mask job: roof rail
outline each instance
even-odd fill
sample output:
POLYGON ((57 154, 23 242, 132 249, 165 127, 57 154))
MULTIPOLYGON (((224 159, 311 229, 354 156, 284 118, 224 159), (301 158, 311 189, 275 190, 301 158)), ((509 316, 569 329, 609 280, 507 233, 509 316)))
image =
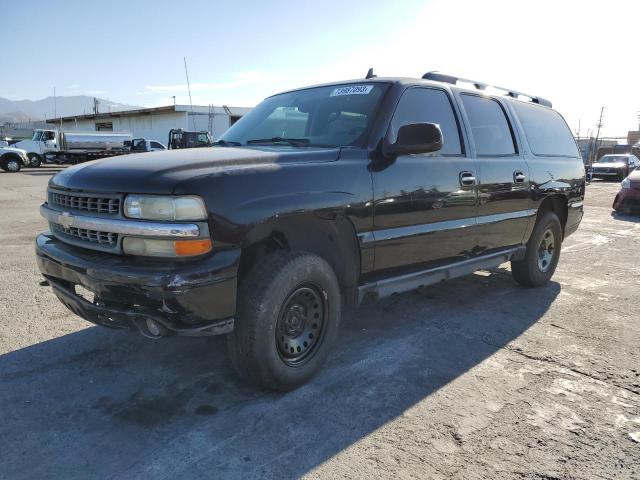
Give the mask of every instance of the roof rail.
POLYGON ((423 79, 441 82, 449 83, 454 85, 460 82, 468 83, 474 85, 479 90, 484 90, 489 87, 499 90, 501 90, 505 92, 507 96, 514 98, 518 98, 522 96, 530 98, 531 102, 552 108, 552 103, 548 100, 541 97, 521 92, 511 89, 488 84, 477 81, 440 73, 436 71, 426 72, 422 77, 423 79))

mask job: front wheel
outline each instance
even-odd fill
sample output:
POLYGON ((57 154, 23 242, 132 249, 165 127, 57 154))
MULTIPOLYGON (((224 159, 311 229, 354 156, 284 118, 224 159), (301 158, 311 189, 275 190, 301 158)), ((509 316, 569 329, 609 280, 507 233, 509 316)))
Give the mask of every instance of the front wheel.
POLYGON ((512 275, 516 282, 526 287, 537 287, 546 284, 552 277, 559 261, 562 238, 562 230, 560 222, 556 214, 550 211, 544 213, 538 220, 528 242, 524 259, 511 262, 512 275))
POLYGON ((22 164, 22 160, 18 157, 12 155, 0 160, 0 167, 4 170, 8 172, 13 173, 20 171, 22 164))
POLYGON ((332 267, 321 257, 307 253, 286 254, 278 252, 268 256, 252 267, 246 278, 242 279, 238 299, 238 312, 234 330, 227 338, 228 351, 234 366, 238 373, 256 385, 282 391, 291 390, 303 384, 315 375, 325 361, 338 332, 341 315, 342 300, 338 281, 332 267))

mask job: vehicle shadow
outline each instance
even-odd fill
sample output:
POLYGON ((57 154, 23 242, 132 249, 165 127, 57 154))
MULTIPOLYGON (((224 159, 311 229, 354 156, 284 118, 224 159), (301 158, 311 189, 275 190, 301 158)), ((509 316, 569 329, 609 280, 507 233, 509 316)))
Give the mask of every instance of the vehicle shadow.
POLYGON ((640 211, 632 213, 623 213, 612 211, 611 215, 615 220, 628 222, 635 223, 640 223, 640 211))
POLYGON ((474 275, 364 306, 344 322, 340 338, 326 367, 308 384, 286 395, 256 390, 237 381, 224 352, 224 338, 202 339, 172 338, 155 342, 133 334, 92 327, 0 356, 0 462, 5 478, 202 478, 298 478, 360 440, 477 365, 526 331, 542 317, 561 290, 557 282, 535 290, 515 287, 507 270, 495 269, 489 276, 474 275))
POLYGON ((44 166, 37 168, 25 168, 21 169, 20 173, 27 175, 34 176, 51 176, 56 174, 66 168, 65 166, 57 166, 45 167, 44 166))

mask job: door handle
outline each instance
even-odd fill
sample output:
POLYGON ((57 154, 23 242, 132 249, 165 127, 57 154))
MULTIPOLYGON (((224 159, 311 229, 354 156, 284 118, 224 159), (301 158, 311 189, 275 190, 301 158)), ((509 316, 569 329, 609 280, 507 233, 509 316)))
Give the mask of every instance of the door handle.
POLYGON ((523 172, 519 171, 515 171, 513 175, 515 183, 522 183, 526 180, 526 176, 523 172))
POLYGON ((476 178, 472 172, 466 171, 462 171, 464 172, 460 172, 459 179, 461 185, 466 187, 475 185, 476 181, 476 178))

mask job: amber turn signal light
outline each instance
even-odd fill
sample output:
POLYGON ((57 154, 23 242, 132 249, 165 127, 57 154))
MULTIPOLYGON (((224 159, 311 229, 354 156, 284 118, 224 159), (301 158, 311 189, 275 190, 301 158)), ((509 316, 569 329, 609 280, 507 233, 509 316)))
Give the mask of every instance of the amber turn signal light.
POLYGON ((204 254, 209 252, 212 248, 212 243, 211 239, 202 239, 198 240, 182 240, 174 241, 174 245, 175 251, 176 256, 192 256, 204 254))

